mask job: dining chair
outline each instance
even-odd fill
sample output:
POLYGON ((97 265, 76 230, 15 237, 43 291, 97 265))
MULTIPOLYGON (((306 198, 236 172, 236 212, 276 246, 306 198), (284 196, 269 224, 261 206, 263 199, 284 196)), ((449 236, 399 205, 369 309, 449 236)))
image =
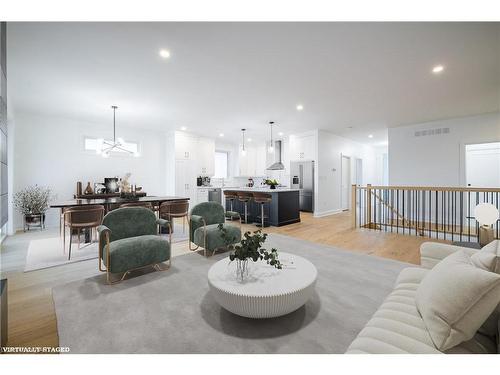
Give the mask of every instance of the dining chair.
POLYGON ((172 230, 173 228, 173 218, 182 218, 183 226, 183 233, 185 233, 185 226, 187 219, 189 211, 189 200, 182 200, 180 201, 166 201, 161 204, 159 210, 159 217, 167 220, 172 223, 172 230))
POLYGON ((68 261, 71 257, 72 235, 74 230, 77 230, 78 240, 78 248, 80 245, 80 235, 82 229, 90 230, 90 237, 92 243, 93 233, 93 229, 101 225, 104 215, 104 207, 100 205, 89 205, 85 206, 77 206, 68 208, 64 212, 63 244, 63 249, 65 248, 66 240, 66 227, 68 227, 70 233, 69 250, 68 261))
POLYGON ((153 207, 151 203, 149 202, 143 202, 140 201, 136 202, 132 202, 124 203, 120 205, 120 208, 127 207, 143 207, 153 210, 153 207))

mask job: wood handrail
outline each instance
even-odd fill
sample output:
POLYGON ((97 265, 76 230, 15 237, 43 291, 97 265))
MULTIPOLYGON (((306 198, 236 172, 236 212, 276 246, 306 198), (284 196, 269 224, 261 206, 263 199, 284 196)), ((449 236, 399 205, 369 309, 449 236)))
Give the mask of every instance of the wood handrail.
POLYGON ((356 186, 356 189, 365 190, 369 189, 371 190, 375 189, 380 190, 394 190, 431 191, 446 191, 469 192, 500 192, 500 188, 488 188, 466 187, 447 187, 425 186, 377 186, 373 185, 371 186, 356 186))

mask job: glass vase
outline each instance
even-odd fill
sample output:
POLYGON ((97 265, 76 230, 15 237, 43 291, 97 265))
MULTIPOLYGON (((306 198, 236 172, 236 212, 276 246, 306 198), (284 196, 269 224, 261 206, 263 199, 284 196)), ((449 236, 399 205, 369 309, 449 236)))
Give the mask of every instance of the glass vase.
POLYGON ((248 275, 248 271, 249 261, 248 259, 242 260, 237 259, 236 262, 236 275, 239 280, 244 281, 245 279, 248 275))

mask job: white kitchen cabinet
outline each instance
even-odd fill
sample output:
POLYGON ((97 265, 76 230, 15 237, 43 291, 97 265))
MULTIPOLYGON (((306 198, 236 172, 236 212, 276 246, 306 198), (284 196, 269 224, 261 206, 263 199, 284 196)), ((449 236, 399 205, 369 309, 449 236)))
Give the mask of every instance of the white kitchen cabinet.
POLYGON ((314 135, 304 135, 300 136, 290 136, 290 160, 314 160, 316 152, 315 153, 316 144, 314 135))
POLYGON ((209 198, 209 189, 207 188, 197 188, 197 196, 196 203, 208 202, 209 198))
POLYGON ((198 141, 197 137, 191 136, 187 134, 179 133, 175 133, 175 158, 178 160, 195 160, 198 146, 198 141))
POLYGON ((184 160, 180 159, 176 160, 175 169, 175 195, 177 196, 190 198, 190 207, 192 207, 196 204, 197 200, 197 191, 196 176, 197 178, 196 161, 187 159, 184 160))
POLYGON ((264 144, 260 146, 246 146, 245 148, 247 152, 245 156, 243 156, 240 147, 239 156, 239 176, 245 177, 264 176, 266 175, 267 162, 266 159, 266 148, 264 144))
POLYGON ((215 173, 215 141, 211 139, 207 138, 199 138, 197 144, 196 154, 196 158, 198 170, 198 175, 203 176, 207 176, 212 177, 215 173))
POLYGON ((267 175, 267 171, 266 169, 268 166, 266 155, 267 152, 266 145, 256 146, 256 155, 255 159, 256 161, 255 176, 262 177, 267 175))

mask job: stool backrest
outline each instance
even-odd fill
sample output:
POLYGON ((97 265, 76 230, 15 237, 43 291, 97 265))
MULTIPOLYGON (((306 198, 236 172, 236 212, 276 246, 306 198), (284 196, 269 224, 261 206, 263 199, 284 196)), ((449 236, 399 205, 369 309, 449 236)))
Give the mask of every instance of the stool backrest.
POLYGON ((260 203, 267 203, 272 201, 272 195, 267 193, 258 192, 254 192, 253 194, 253 198, 255 202, 260 203))
POLYGON ((254 195, 250 192, 238 191, 237 194, 239 200, 242 201, 246 201, 250 200, 253 196, 254 195))
POLYGON ((225 198, 228 199, 236 199, 237 197, 237 192, 233 191, 224 191, 225 198))

